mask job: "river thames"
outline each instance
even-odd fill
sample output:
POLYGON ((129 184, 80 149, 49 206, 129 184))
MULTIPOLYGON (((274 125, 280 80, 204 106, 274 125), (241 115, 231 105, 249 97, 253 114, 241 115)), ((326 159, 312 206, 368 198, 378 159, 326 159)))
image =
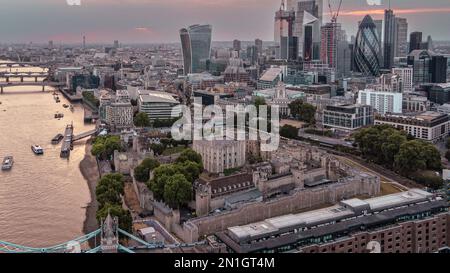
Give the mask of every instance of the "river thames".
MULTIPOLYGON (((52 145, 51 140, 57 133, 63 133, 67 124, 73 123, 76 134, 90 130, 94 127, 83 123, 83 106, 75 105, 74 112, 68 109, 63 108, 62 104, 71 104, 60 94, 61 103, 56 103, 51 92, 40 92, 43 87, 35 86, 6 87, 4 94, 0 95, 0 160, 9 155, 14 157, 15 163, 11 171, 0 171, 0 240, 33 247, 43 247, 50 246, 70 240, 83 234, 83 225, 86 214, 86 207, 91 200, 88 186, 80 171, 79 166, 85 155, 85 140, 75 144, 69 160, 60 158, 60 145, 52 145), (42 156, 35 156, 31 150, 33 144, 41 145, 46 153, 42 156), (56 112, 64 113, 64 118, 60 120, 53 118, 56 112)), ((39 68, 23 68, 19 71, 43 71, 39 68)), ((47 86, 45 90, 53 90, 47 86)), ((1 67, 2 72, 7 68, 1 67)))

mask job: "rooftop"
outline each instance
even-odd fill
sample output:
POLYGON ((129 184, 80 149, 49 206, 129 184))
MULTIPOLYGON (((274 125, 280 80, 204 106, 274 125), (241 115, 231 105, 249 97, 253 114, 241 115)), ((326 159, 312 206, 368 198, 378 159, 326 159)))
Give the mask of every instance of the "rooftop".
POLYGON ((229 227, 227 232, 232 236, 241 240, 262 237, 271 233, 282 232, 302 226, 310 227, 330 223, 337 220, 348 218, 356 216, 357 212, 361 208, 367 208, 370 212, 374 212, 396 208, 425 201, 434 195, 419 189, 412 189, 407 192, 403 192, 365 200, 357 199, 351 199, 343 201, 339 204, 331 207, 306 212, 298 214, 290 214, 278 217, 267 219, 263 221, 243 226, 229 227))
POLYGON ((147 92, 140 94, 140 100, 145 103, 172 103, 176 104, 180 103, 169 93, 156 91, 151 91, 147 93, 147 92))
POLYGON ((263 81, 271 82, 275 80, 278 75, 282 72, 282 69, 278 67, 271 67, 273 68, 269 68, 261 77, 260 80, 263 81))

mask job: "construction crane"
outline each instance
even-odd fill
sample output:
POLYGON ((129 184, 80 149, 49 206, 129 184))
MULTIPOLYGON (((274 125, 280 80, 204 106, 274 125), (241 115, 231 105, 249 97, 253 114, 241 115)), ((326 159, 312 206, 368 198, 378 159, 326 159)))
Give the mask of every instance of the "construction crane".
POLYGON ((339 0, 339 4, 337 9, 334 13, 333 11, 332 4, 333 0, 328 0, 328 4, 330 12, 331 20, 332 23, 336 23, 339 15, 342 3, 342 0, 339 0))

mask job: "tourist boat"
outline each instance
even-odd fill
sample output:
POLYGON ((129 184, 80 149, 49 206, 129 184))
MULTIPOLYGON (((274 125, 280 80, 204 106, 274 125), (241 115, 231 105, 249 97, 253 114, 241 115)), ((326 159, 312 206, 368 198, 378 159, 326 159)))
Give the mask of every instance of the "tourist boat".
POLYGON ((64 136, 61 134, 59 134, 57 135, 53 138, 51 142, 53 145, 57 145, 58 144, 63 140, 64 136))
POLYGON ((3 159, 2 166, 2 170, 10 170, 12 167, 14 163, 13 157, 11 156, 7 156, 3 159))
POLYGON ((33 152, 37 155, 43 155, 44 153, 44 151, 42 147, 38 145, 32 145, 31 148, 33 152))

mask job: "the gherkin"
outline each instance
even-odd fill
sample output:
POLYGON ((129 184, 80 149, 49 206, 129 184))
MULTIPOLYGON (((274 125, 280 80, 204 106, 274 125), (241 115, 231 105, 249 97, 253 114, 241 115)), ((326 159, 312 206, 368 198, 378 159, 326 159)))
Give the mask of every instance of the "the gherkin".
POLYGON ((379 76, 380 72, 380 54, 381 50, 380 45, 380 37, 378 37, 376 26, 372 19, 370 15, 366 15, 360 25, 355 42, 354 51, 354 60, 355 70, 362 73, 366 76, 379 76))

